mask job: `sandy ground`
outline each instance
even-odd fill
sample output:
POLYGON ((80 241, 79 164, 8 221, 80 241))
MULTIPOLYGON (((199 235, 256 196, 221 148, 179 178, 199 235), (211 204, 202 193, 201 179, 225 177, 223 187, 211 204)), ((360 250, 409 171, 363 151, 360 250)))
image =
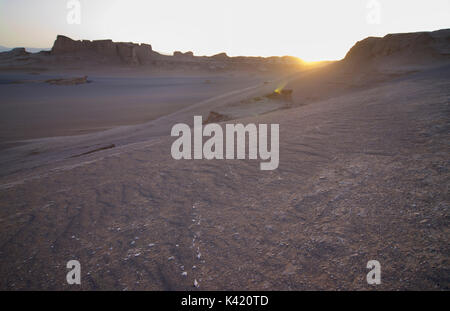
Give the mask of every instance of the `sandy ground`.
POLYGON ((274 171, 259 171, 259 161, 176 161, 171 158, 170 147, 174 139, 168 136, 167 127, 175 121, 190 119, 192 114, 230 105, 263 92, 261 86, 244 88, 204 100, 146 124, 64 139, 58 138, 41 140, 2 152, 2 176, 0 180, 0 289, 35 289, 194 290, 194 279, 198 282, 200 290, 230 290, 381 289, 449 289, 449 162, 449 130, 450 66, 396 76, 367 85, 358 85, 322 98, 313 98, 297 107, 238 120, 243 123, 280 123, 280 168, 274 171), (66 262, 78 259, 82 266, 82 286, 70 287, 66 282, 66 262), (382 284, 374 288, 366 283, 366 265, 369 260, 379 260, 382 270, 382 284), (116 142, 117 147, 73 158, 78 153, 112 142, 116 142), (37 150, 26 157, 30 145, 37 150))
MULTIPOLYGON (((219 111, 236 118, 261 114, 282 108, 285 104, 278 101, 241 105, 240 103, 262 94, 269 94, 279 85, 305 74, 301 72, 294 75, 263 75, 226 73, 214 76, 164 75, 123 77, 123 73, 112 78, 97 78, 93 76, 94 82, 85 85, 67 86, 57 86, 44 83, 36 83, 36 78, 32 76, 32 82, 17 84, 2 84, 5 91, 4 114, 4 123, 1 127, 5 136, 0 155, 0 176, 5 176, 40 166, 65 160, 112 145, 117 147, 148 140, 153 137, 167 136, 173 125, 180 122, 191 124, 194 115, 202 115, 206 119, 211 111, 219 111), (106 92, 115 88, 119 90, 115 97, 106 92), (18 134, 28 138, 45 135, 41 138, 27 139, 18 139, 18 134), (112 128, 102 131, 101 124, 112 128), (71 133, 79 135, 65 136, 58 136, 71 133), (21 100, 12 105, 18 96, 21 100), (64 109, 53 109, 58 106, 64 106, 64 109), (23 125, 25 118, 30 126, 23 125), (112 126, 116 124, 127 123, 119 126, 112 126), (45 137, 51 133, 53 137, 45 137), (140 98, 142 105, 136 98, 140 98), (91 132, 86 134, 80 132, 91 132)), ((27 81, 31 76, 16 76, 17 81, 27 81)), ((7 82, 13 81, 9 75, 7 82)))
POLYGON ((62 86, 52 85, 42 82, 51 79, 70 76, 70 74, 43 74, 37 75, 10 73, 0 73, 0 145, 7 146, 16 141, 47 137, 76 135, 103 130, 123 125, 140 124, 174 112, 206 99, 263 82, 264 77, 257 77, 243 74, 189 75, 165 74, 144 76, 140 75, 120 74, 104 76, 95 73, 87 77, 91 83, 74 86, 62 86))

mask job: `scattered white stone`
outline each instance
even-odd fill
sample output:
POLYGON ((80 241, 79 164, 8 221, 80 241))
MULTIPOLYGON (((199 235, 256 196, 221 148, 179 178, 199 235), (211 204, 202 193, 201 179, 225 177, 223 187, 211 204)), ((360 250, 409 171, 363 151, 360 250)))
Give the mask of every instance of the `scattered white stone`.
POLYGON ((137 253, 133 256, 137 257, 141 255, 141 253, 137 253))
POLYGON ((152 247, 156 245, 153 243, 148 244, 149 247, 152 247))
POLYGON ((135 241, 133 241, 129 244, 134 245, 135 243, 135 241))
POLYGON ((168 258, 168 261, 174 260, 175 259, 174 256, 172 256, 168 258))
POLYGON ((194 281, 194 287, 198 288, 199 286, 199 285, 196 279, 194 281))
POLYGON ((187 272, 182 272, 181 275, 183 276, 187 276, 187 272))

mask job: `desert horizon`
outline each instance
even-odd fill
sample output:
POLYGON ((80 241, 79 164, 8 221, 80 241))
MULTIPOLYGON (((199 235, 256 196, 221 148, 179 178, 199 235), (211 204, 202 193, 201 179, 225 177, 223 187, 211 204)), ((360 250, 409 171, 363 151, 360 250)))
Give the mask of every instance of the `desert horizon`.
POLYGON ((376 0, 338 4, 331 1, 281 1, 277 7, 273 1, 188 4, 179 0, 170 4, 157 1, 71 1, 33 3, 25 0, 28 9, 10 0, 0 2, 0 99, 0 291, 177 291, 176 306, 198 306, 204 290, 217 300, 204 300, 204 306, 219 308, 219 293, 257 291, 269 305, 277 291, 449 291, 449 230, 450 54, 449 1, 438 1, 432 5, 412 1, 406 10, 398 3, 376 0))

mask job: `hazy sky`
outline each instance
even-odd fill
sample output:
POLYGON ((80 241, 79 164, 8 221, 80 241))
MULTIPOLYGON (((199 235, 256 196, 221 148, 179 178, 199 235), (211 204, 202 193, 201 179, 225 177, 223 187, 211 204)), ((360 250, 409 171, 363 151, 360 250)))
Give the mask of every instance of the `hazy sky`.
POLYGON ((81 24, 69 24, 67 16, 72 11, 67 8, 69 0, 0 0, 0 45, 11 47, 51 47, 58 33, 77 39, 112 39, 116 41, 122 41, 152 44, 155 50, 165 53, 171 53, 175 50, 192 51, 197 55, 210 55, 225 51, 230 55, 293 55, 308 60, 337 59, 342 58, 351 46, 357 41, 369 36, 382 36, 388 33, 437 30, 443 28, 450 28, 450 0, 266 0, 79 0, 81 7, 81 24))

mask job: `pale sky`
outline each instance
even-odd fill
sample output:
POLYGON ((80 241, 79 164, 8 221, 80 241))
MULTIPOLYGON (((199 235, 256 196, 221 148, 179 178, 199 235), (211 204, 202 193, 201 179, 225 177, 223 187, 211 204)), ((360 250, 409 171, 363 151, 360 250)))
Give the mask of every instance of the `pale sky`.
POLYGON ((93 40, 102 39, 151 44, 156 51, 171 54, 174 50, 193 51, 195 55, 211 55, 225 51, 230 56, 246 55, 263 56, 293 55, 309 61, 342 58, 355 42, 369 36, 383 36, 389 33, 437 30, 450 27, 450 0, 246 0, 79 0, 81 11, 81 24, 69 24, 67 17, 70 11, 67 7, 69 0, 0 0, 0 45, 11 47, 33 47, 46 48, 52 46, 57 34, 62 34, 72 38, 93 40))

